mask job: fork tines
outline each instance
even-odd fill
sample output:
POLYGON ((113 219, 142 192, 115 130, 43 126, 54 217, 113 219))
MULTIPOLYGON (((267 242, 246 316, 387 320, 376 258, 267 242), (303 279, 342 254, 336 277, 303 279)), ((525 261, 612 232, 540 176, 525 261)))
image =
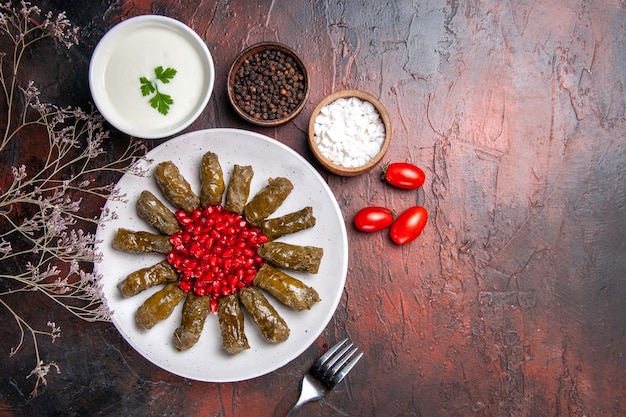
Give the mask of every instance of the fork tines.
POLYGON ((344 378, 362 357, 364 352, 359 352, 358 348, 354 346, 352 342, 345 338, 330 349, 315 362, 309 371, 324 384, 327 388, 331 389, 344 379, 344 378))

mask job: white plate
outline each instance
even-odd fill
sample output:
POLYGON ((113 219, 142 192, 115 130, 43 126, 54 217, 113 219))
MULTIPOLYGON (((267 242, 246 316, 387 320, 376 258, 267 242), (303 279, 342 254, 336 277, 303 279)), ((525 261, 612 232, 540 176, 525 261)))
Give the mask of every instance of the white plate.
POLYGON ((108 201, 105 207, 118 213, 118 219, 103 224, 96 230, 103 259, 95 268, 103 277, 103 290, 108 303, 113 312, 112 321, 124 338, 143 356, 158 366, 170 372, 189 379, 211 382, 228 382, 245 380, 267 374, 290 362, 310 346, 324 329, 333 315, 342 295, 347 272, 348 248, 346 231, 342 215, 336 200, 324 180, 310 164, 290 148, 268 137, 252 132, 233 129, 211 129, 186 134, 166 142, 147 154, 153 161, 152 168, 159 162, 170 160, 175 163, 195 191, 199 192, 199 171, 202 155, 210 150, 218 155, 227 182, 234 164, 252 166, 255 174, 251 186, 250 197, 267 184, 269 177, 286 176, 293 182, 294 189, 284 203, 271 217, 277 217, 310 205, 317 220, 315 227, 277 239, 285 242, 323 247, 325 252, 317 275, 286 271, 316 289, 322 300, 310 309, 299 312, 289 309, 267 294, 268 298, 291 329, 290 337, 284 342, 275 345, 267 343, 249 317, 245 316, 245 331, 251 348, 232 357, 222 349, 217 315, 208 316, 200 341, 189 350, 182 352, 176 350, 172 341, 172 333, 180 323, 182 302, 169 318, 149 330, 142 330, 136 327, 134 319, 137 308, 157 289, 153 288, 133 297, 123 298, 115 286, 130 273, 138 269, 152 265, 164 259, 164 255, 154 254, 145 255, 124 253, 112 249, 111 243, 118 227, 156 232, 136 215, 135 203, 141 191, 148 189, 167 204, 153 177, 123 176, 117 185, 128 197, 128 203, 108 201))

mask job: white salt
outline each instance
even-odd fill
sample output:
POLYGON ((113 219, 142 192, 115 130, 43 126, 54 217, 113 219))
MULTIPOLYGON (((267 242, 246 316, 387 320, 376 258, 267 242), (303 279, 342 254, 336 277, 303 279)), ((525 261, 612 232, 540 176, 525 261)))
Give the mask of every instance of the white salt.
POLYGON ((322 108, 314 122, 314 138, 320 152, 325 157, 334 163, 347 168, 354 168, 362 166, 371 161, 381 150, 385 137, 385 128, 378 112, 371 103, 355 97, 338 99, 322 108))

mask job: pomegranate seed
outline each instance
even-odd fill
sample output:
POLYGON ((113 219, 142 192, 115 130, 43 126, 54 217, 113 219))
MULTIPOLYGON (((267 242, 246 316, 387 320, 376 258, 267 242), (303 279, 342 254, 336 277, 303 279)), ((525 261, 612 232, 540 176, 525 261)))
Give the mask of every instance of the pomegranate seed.
POLYGON ((171 244, 176 247, 177 246, 181 245, 182 243, 181 233, 179 232, 175 232, 177 233, 171 234, 169 239, 171 244))
POLYGON ((181 226, 181 230, 169 237, 173 248, 167 255, 168 262, 175 268, 179 275, 179 287, 185 291, 194 291, 198 296, 211 296, 211 311, 217 311, 218 301, 220 297, 234 293, 251 284, 259 268, 263 265, 263 261, 256 252, 260 245, 268 240, 257 228, 253 226, 240 214, 227 211, 220 204, 197 209, 190 213, 180 210, 176 211, 175 215, 181 226))
POLYGON ((235 287, 237 282, 239 281, 237 277, 238 276, 232 275, 230 276, 229 276, 227 280, 230 287, 233 288, 235 287))
POLYGON ((184 226, 188 226, 192 224, 193 222, 194 221, 190 218, 186 216, 180 216, 178 219, 179 223, 184 226))
POLYGON ((232 270, 233 266, 233 264, 232 259, 228 258, 224 259, 224 260, 222 265, 224 269, 229 271, 232 270))

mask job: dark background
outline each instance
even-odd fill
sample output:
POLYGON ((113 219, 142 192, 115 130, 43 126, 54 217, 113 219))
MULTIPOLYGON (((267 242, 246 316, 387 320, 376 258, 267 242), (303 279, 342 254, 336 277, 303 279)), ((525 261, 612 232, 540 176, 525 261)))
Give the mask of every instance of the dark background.
MULTIPOLYGON (((351 261, 344 295, 333 320, 308 352, 270 375, 239 383, 213 384, 190 381, 156 368, 128 346, 111 324, 80 322, 44 299, 24 297, 23 308, 42 328, 49 319, 62 326, 62 336, 53 343, 40 339, 41 356, 60 364, 61 374, 48 375, 48 385, 31 399, 33 351, 25 349, 10 359, 8 353, 17 342, 11 318, 0 312, 0 366, 0 416, 281 416, 295 402, 302 373, 326 347, 347 334, 364 350, 365 357, 349 378, 319 403, 307 405, 300 416, 626 416, 626 110, 624 87, 626 80, 626 3, 622 1, 408 1, 160 1, 123 0, 102 2, 38 1, 44 10, 65 11, 72 22, 82 28, 80 45, 68 51, 47 42, 30 51, 25 78, 35 79, 47 101, 90 108, 87 72, 91 52, 108 27, 139 14, 163 14, 187 23, 207 42, 218 71, 214 93, 204 113, 188 130, 216 127, 236 127, 264 133, 292 147, 316 165, 306 143, 307 121, 315 105, 328 93, 348 88, 362 89, 378 97, 386 107, 393 123, 393 139, 384 162, 409 160, 425 168, 427 183, 417 192, 398 191, 379 182, 378 170, 350 179, 322 172, 340 204, 348 229, 351 261), (266 130, 242 122, 228 104, 225 81, 230 64, 243 48, 262 40, 284 42, 301 53, 309 69, 312 90, 303 113, 286 125, 266 130), (406 246, 395 246, 384 233, 365 235, 352 228, 353 214, 366 205, 384 205, 399 211, 417 203, 429 209, 430 220, 421 238, 406 246)), ((37 151, 25 141, 12 152, 14 160, 37 160, 37 151)), ((107 148, 111 156, 122 151, 129 138, 113 130, 107 148)), ((93 201, 91 208, 96 214, 103 202, 93 201)), ((149 148, 163 141, 148 141, 149 148)), ((102 183, 117 179, 106 175, 102 183)))

